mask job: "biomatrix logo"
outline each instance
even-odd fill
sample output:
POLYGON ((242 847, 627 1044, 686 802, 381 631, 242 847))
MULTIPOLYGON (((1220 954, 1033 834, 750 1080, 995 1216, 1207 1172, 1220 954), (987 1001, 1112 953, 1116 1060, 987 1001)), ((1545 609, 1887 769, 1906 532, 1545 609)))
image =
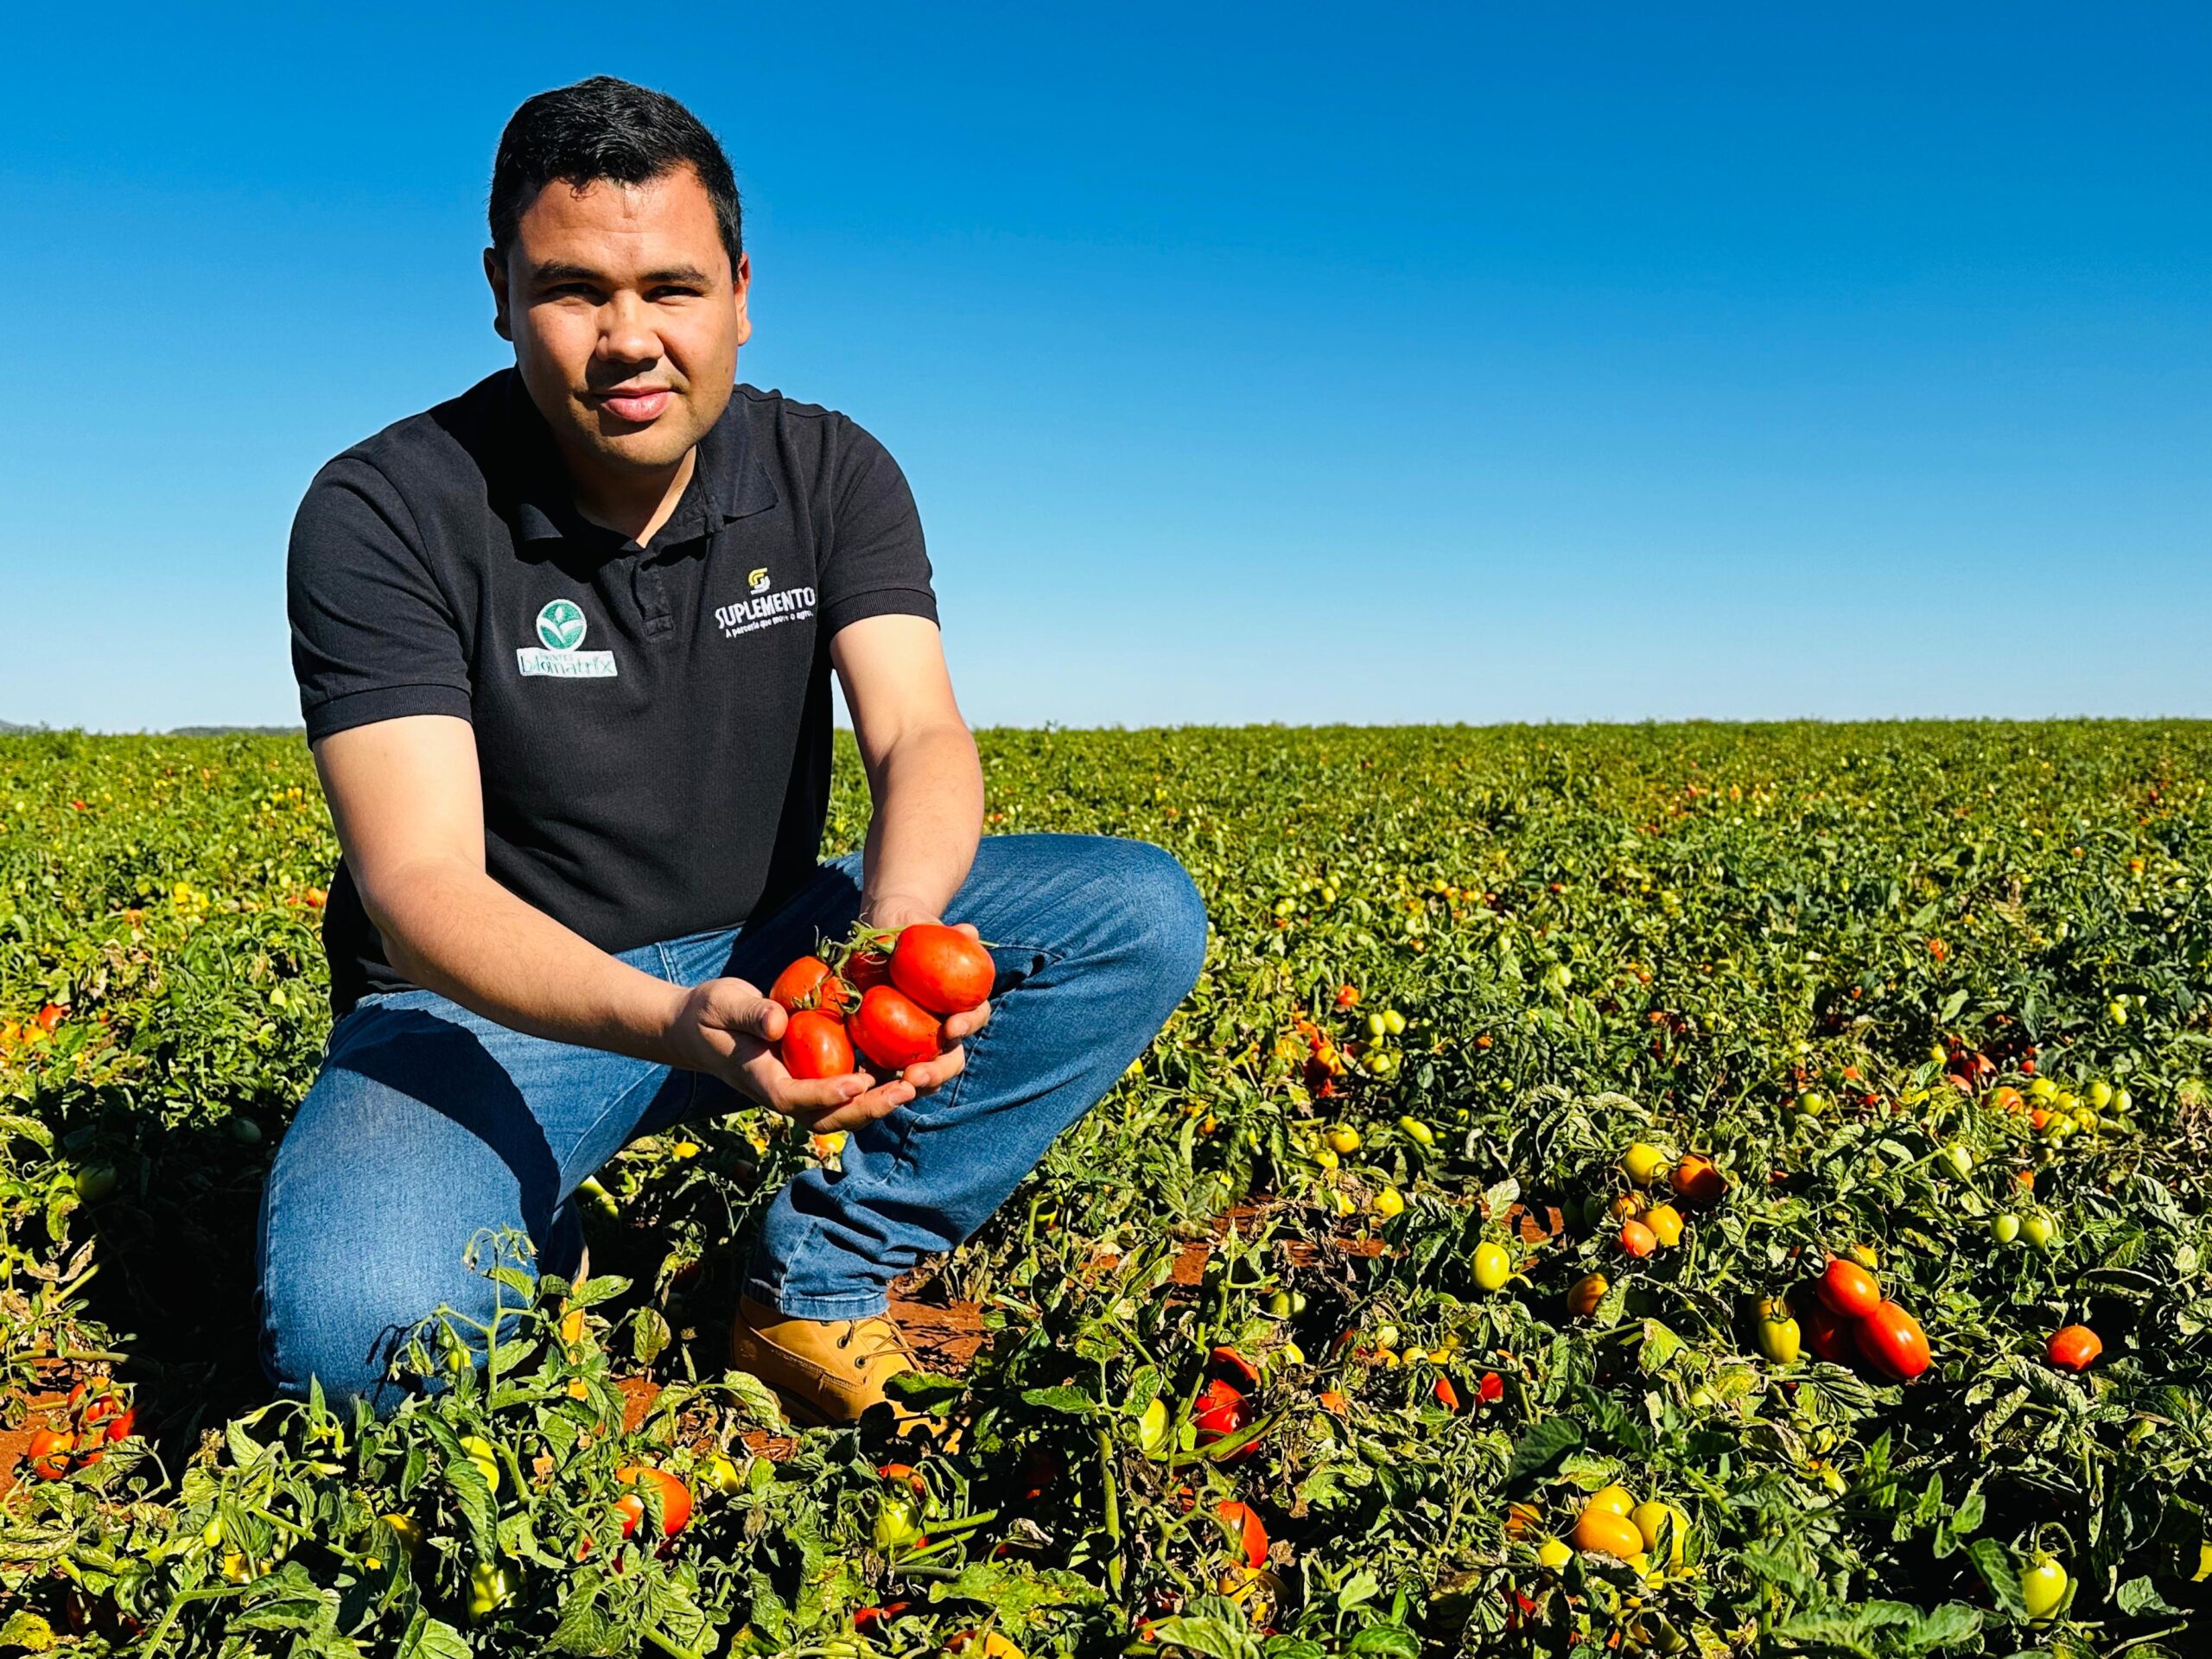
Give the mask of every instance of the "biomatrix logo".
POLYGON ((518 647, 516 653, 518 672, 524 676, 567 679, 613 678, 619 674, 613 651, 580 651, 588 630, 588 621, 579 604, 564 598, 547 602, 535 616, 534 628, 542 647, 518 647))
POLYGON ((557 599, 546 604, 537 615, 536 631, 545 648, 569 652, 579 647, 586 636, 588 622, 580 607, 569 600, 557 599))

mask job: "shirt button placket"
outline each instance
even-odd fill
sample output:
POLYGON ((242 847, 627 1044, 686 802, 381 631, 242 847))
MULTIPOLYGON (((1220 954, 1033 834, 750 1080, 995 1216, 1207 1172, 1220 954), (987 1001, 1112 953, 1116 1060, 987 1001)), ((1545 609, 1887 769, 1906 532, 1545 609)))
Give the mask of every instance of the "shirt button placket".
POLYGON ((636 569, 633 587, 647 642, 661 643, 673 635, 673 620, 668 604, 664 575, 657 563, 640 561, 636 569))

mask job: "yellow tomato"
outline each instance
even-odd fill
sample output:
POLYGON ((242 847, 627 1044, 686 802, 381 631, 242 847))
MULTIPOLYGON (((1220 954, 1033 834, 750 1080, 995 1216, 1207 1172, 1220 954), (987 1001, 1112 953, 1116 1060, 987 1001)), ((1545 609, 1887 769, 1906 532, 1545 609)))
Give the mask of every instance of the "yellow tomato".
POLYGON ((1583 1510, 1574 1529, 1574 1544, 1586 1553, 1605 1554, 1627 1561, 1643 1554, 1643 1539, 1635 1526, 1624 1516, 1592 1504, 1583 1510))
POLYGON ((1639 1186, 1649 1185, 1667 1166, 1669 1160, 1664 1152, 1649 1143, 1638 1142, 1632 1145, 1623 1156, 1621 1165, 1623 1172, 1632 1183, 1639 1186))
POLYGON ((1685 1222, 1680 1211, 1670 1205, 1662 1204, 1653 1207, 1641 1217, 1643 1224, 1656 1236, 1658 1244, 1664 1248, 1673 1248, 1680 1244, 1685 1222))
POLYGON ((1637 1503, 1632 1494, 1618 1484, 1609 1484, 1592 1495, 1588 1500, 1586 1507, 1606 1511, 1626 1517, 1637 1503))

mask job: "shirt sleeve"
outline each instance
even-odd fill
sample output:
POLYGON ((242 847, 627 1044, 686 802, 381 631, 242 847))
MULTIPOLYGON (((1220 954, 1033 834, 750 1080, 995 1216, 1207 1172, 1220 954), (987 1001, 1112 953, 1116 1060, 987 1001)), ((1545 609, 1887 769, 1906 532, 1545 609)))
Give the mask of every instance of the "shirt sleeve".
POLYGON ((385 474, 364 459, 342 455, 317 474, 295 518, 288 556, 288 601, 293 662, 309 741, 356 726, 410 715, 439 714, 470 717, 472 680, 453 608, 434 579, 412 516, 385 474))
POLYGON ((912 614, 938 620, 931 572, 917 507, 902 471, 881 443, 857 424, 840 416, 840 439, 832 475, 830 546, 820 568, 818 607, 823 637, 830 637, 852 622, 882 614, 912 614))

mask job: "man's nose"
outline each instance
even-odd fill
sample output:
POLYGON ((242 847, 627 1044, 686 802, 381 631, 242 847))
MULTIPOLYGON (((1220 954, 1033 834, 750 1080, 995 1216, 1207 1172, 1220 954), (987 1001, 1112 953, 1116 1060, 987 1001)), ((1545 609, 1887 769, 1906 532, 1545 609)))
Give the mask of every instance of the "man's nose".
POLYGON ((650 326, 648 309, 636 294, 618 292, 603 312, 597 353, 604 359, 630 363, 655 361, 661 354, 657 332, 650 326))

